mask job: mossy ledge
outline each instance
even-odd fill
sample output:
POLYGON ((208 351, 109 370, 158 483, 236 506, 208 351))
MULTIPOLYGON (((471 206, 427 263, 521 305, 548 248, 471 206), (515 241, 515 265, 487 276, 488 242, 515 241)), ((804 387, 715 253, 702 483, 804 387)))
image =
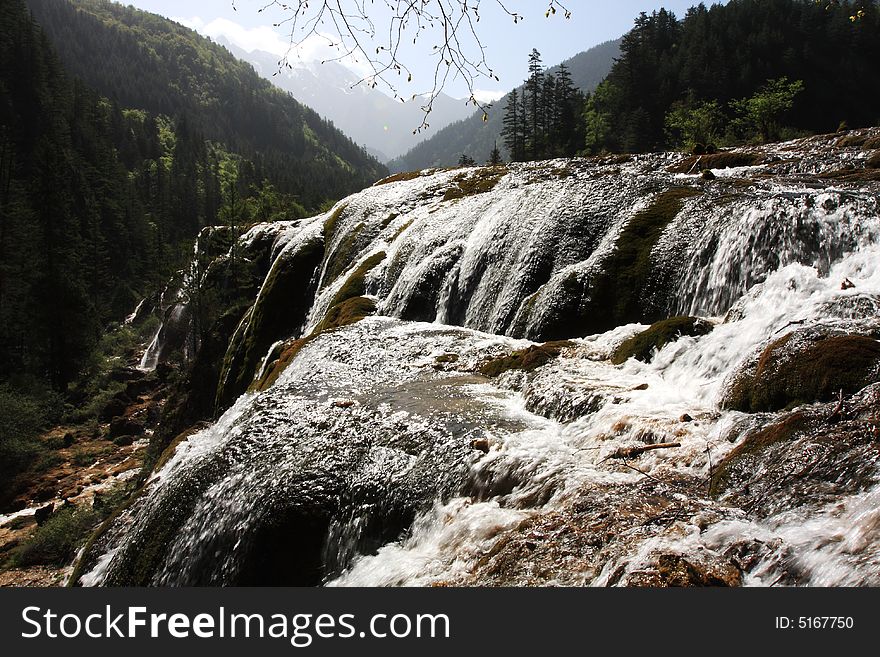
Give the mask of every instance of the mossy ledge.
POLYGON ((624 342, 616 349, 612 356, 612 364, 620 365, 632 358, 645 362, 651 362, 655 351, 662 349, 665 345, 675 341, 682 337, 697 337, 706 335, 714 329, 714 325, 705 320, 694 317, 680 316, 658 322, 624 342))
POLYGON ((367 274, 384 260, 387 255, 383 252, 378 252, 364 261, 350 276, 334 297, 327 312, 322 320, 309 335, 298 339, 290 339, 282 345, 279 357, 266 370, 262 377, 252 385, 250 389, 261 391, 271 387, 300 351, 311 341, 326 331, 353 324, 376 313, 376 305, 374 301, 364 296, 366 286, 365 279, 367 274))
POLYGON ((840 394, 851 395, 880 378, 880 341, 861 335, 802 336, 795 333, 790 333, 766 347, 760 355, 735 376, 721 403, 723 408, 749 412, 775 411, 801 404, 830 401, 840 394), (805 343, 795 349, 791 345, 796 341, 805 343))
POLYGON ((423 170, 417 170, 415 171, 403 172, 391 175, 374 183, 373 187, 381 186, 397 182, 401 182, 413 180, 422 176, 424 172, 423 170))
POLYGON ((323 228, 325 244, 329 244, 335 232, 337 224, 347 208, 347 204, 341 204, 335 209, 325 221, 323 228))
POLYGON ((330 304, 331 308, 351 298, 362 296, 366 293, 366 276, 375 268, 384 261, 387 254, 383 251, 372 255, 365 260, 349 277, 334 297, 330 304))
POLYGON ((307 344, 325 332, 333 329, 351 325, 376 313, 376 305, 373 300, 365 297, 353 297, 331 308, 322 321, 310 335, 306 337, 286 342, 282 347, 280 356, 266 371, 263 377, 252 388, 259 391, 266 390, 274 384, 278 378, 307 344))
POLYGON ((315 291, 313 282, 315 270, 320 266, 324 256, 324 240, 319 236, 307 241, 290 253, 280 255, 275 261, 251 310, 246 314, 228 347, 217 393, 216 404, 218 411, 226 410, 249 387, 260 363, 272 344, 295 333, 304 322, 313 302, 315 291))
POLYGON ((495 378, 508 371, 515 370, 530 372, 559 357, 564 349, 576 346, 572 341, 556 341, 529 347, 523 350, 515 351, 508 355, 493 359, 482 364, 479 369, 481 374, 491 378, 495 378))
POLYGON ((508 171, 506 167, 484 167, 468 174, 464 173, 460 174, 453 179, 454 186, 446 190, 443 197, 443 201, 451 201, 492 191, 508 171))
POLYGON ((651 252, 663 232, 682 210, 686 200, 700 194, 700 190, 690 187, 676 187, 658 194, 647 208, 635 214, 621 232, 611 253, 592 277, 574 273, 561 282, 564 300, 556 304, 555 308, 530 337, 536 340, 558 340, 600 333, 625 324, 655 322, 667 317, 667 309, 647 301, 649 285, 660 285, 658 275, 653 269, 651 252))

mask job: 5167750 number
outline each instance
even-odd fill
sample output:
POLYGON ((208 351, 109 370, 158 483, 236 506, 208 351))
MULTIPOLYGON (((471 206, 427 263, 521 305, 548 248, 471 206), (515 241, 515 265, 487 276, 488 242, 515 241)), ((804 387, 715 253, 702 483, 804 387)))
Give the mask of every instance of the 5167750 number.
POLYGON ((775 620, 775 629, 825 630, 853 629, 855 620, 851 617, 819 616, 806 616, 794 617, 778 616, 775 620))

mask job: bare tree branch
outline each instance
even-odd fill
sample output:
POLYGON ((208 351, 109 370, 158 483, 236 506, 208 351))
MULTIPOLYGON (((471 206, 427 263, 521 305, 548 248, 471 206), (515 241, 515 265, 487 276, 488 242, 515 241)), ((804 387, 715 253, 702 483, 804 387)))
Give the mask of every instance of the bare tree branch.
MULTIPOLYGON (((289 56, 310 38, 323 39, 337 54, 327 61, 353 60, 365 64, 370 72, 356 83, 382 88, 396 99, 406 102, 397 79, 414 82, 413 69, 404 61, 403 48, 429 41, 427 49, 433 72, 429 87, 419 94, 412 94, 411 101, 422 95, 425 100, 422 123, 413 131, 417 133, 429 127, 428 119, 436 99, 449 82, 458 78, 466 84, 469 95, 468 102, 485 112, 490 108, 475 97, 475 86, 479 79, 499 80, 488 60, 485 47, 480 37, 481 3, 485 1, 497 7, 516 24, 525 19, 524 14, 509 8, 509 4, 528 0, 265 0, 258 12, 276 10, 282 16, 273 26, 286 28, 290 49, 279 62, 279 68, 290 67, 289 56)), ((567 19, 572 15, 560 0, 544 0, 546 19, 560 13, 567 19)), ((231 5, 236 9, 236 0, 231 5)))

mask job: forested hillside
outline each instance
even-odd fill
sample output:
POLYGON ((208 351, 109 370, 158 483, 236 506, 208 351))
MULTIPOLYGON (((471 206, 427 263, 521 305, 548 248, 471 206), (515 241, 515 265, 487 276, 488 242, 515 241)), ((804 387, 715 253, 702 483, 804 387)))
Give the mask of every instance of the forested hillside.
POLYGON ((258 77, 249 66, 236 61, 227 51, 164 19, 107 2, 3 0, 0 21, 0 379, 0 499, 7 503, 19 480, 55 464, 37 434, 58 421, 95 421, 94 413, 120 386, 111 373, 125 364, 117 356, 138 343, 156 326, 118 327, 143 297, 162 290, 170 275, 186 263, 200 228, 224 224, 233 235, 253 222, 302 217, 382 176, 386 169, 315 114, 258 77))
POLYGON ((358 190, 383 176, 385 168, 324 119, 257 75, 251 66, 236 59, 229 51, 194 32, 165 18, 104 0, 27 0, 32 13, 53 43, 65 68, 122 107, 140 109, 177 118, 185 118, 191 128, 208 140, 224 143, 230 150, 253 161, 257 179, 267 178, 283 192, 295 195, 309 210, 358 190))
POLYGON ((8 1, 0 17, 4 38, 0 47, 0 156, 0 217, 0 368, 4 377, 30 375, 61 388, 74 376, 108 318, 130 311, 136 288, 167 275, 165 264, 173 259, 172 223, 164 221, 160 206, 177 201, 177 194, 170 188, 167 171, 162 180, 150 179, 149 170, 171 154, 162 144, 158 122, 137 112, 124 112, 65 73, 43 33, 34 25, 21 1, 8 1), (161 185, 161 199, 148 192, 161 185))
POLYGON ((850 128, 880 123, 877 89, 880 85, 880 18, 875 1, 829 3, 810 0, 733 0, 725 5, 696 6, 681 20, 664 10, 638 16, 634 29, 623 38, 621 55, 607 79, 596 91, 586 110, 588 145, 593 151, 603 150, 636 152, 674 147, 696 139, 726 143, 755 139, 770 140, 801 132, 827 132, 836 130, 844 120, 850 128), (788 86, 799 81, 802 92, 788 86), (780 84, 767 84, 785 78, 780 84), (795 98, 784 98, 791 91, 795 98))

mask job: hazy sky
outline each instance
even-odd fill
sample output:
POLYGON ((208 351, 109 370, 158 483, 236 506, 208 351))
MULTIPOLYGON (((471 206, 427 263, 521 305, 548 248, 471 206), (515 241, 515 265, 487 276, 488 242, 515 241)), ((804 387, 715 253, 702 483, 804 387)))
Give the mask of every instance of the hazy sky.
MULTIPOLYGON (((480 36, 486 48, 488 62, 502 80, 479 79, 475 86, 488 97, 518 85, 526 75, 528 54, 533 47, 541 52, 545 65, 554 65, 601 42, 619 37, 631 28, 634 18, 642 11, 650 12, 663 6, 681 16, 697 0, 567 0, 566 5, 573 14, 568 21, 558 13, 549 19, 543 16, 548 3, 543 0, 504 0, 507 7, 524 15, 527 19, 517 25, 499 9, 494 0, 482 0, 480 36)), ((266 0, 235 0, 235 11, 231 0, 128 0, 125 3, 178 20, 213 38, 223 36, 247 50, 261 49, 283 55, 289 38, 283 27, 273 28, 273 24, 285 16, 283 10, 275 8, 260 13, 259 9, 267 4, 266 0)), ((431 70, 426 61, 434 41, 421 39, 417 50, 406 51, 406 62, 413 65, 414 85, 400 90, 406 94, 430 91, 431 70)), ((331 54, 322 43, 316 40, 307 45, 303 57, 310 59, 325 59, 331 54)), ((463 84, 458 82, 448 85, 447 92, 461 98, 467 95, 463 84)), ((381 2, 366 6, 381 7, 381 2)))

